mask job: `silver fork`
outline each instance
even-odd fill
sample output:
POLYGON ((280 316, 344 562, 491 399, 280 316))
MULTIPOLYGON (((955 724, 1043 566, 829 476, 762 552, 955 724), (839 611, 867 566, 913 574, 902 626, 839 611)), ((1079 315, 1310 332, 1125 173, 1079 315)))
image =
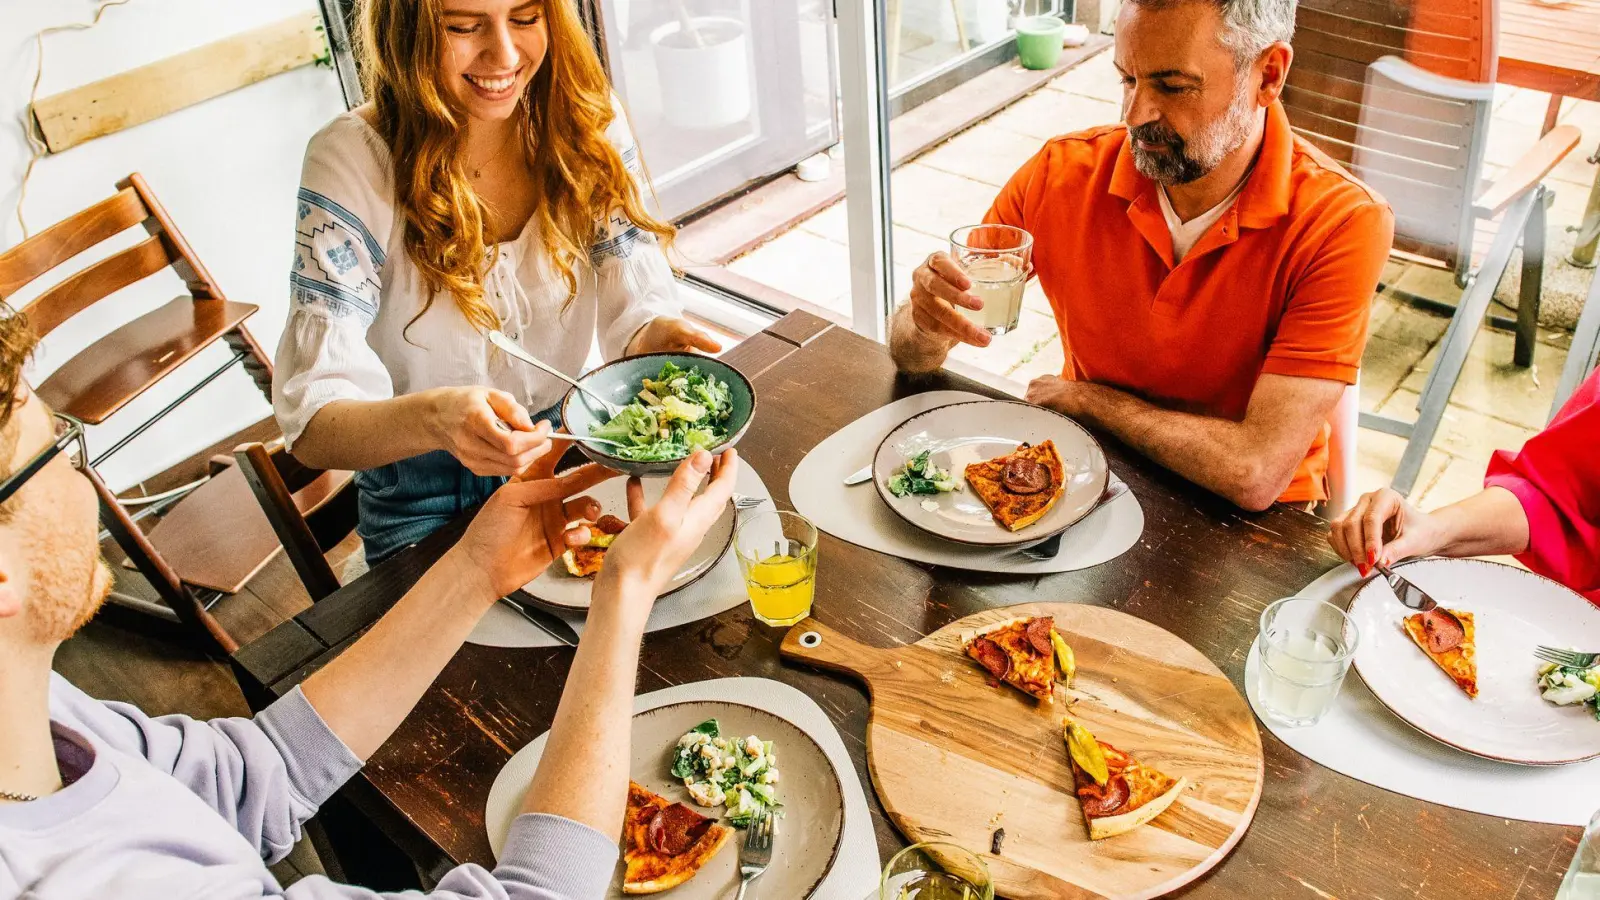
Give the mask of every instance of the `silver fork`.
POLYGON ((763 813, 748 827, 746 839, 740 854, 740 868, 741 882, 735 900, 744 900, 749 884, 763 873, 771 863, 774 832, 774 816, 770 813, 763 813))
POLYGON ((1541 645, 1536 648, 1534 655, 1541 660, 1561 666, 1577 668, 1591 668, 1600 658, 1600 653, 1590 653, 1550 647, 1541 645))
POLYGON ((767 502, 767 498, 740 494, 735 493, 732 497, 732 501, 736 511, 744 511, 755 508, 767 502))

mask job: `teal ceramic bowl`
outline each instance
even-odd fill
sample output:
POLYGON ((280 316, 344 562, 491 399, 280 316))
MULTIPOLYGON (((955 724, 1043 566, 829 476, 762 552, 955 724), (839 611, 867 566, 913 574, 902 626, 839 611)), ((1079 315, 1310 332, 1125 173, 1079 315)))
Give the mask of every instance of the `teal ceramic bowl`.
MULTIPOLYGON (((639 391, 643 378, 657 378, 664 363, 671 362, 683 368, 695 367, 731 386, 732 411, 728 424, 729 436, 723 443, 711 449, 715 453, 732 446, 742 437, 752 421, 756 406, 755 392, 749 380, 737 369, 714 358, 693 354, 661 352, 623 358, 594 369, 579 379, 585 387, 619 406, 628 404, 639 391)), ((611 447, 579 443, 579 447, 589 459, 630 476, 649 477, 667 477, 675 471, 682 459, 642 461, 624 459, 610 454, 611 447)), ((607 421, 607 413, 574 388, 569 389, 561 404, 561 420, 567 431, 575 435, 589 435, 592 428, 607 421)))

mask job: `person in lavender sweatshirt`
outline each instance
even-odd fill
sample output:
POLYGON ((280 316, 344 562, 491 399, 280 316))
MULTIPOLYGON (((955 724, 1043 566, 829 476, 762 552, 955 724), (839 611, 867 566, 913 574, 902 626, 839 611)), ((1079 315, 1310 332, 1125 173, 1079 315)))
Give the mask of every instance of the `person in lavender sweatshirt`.
MULTIPOLYGON (((82 460, 81 424, 52 413, 20 377, 33 338, 22 316, 0 321, 0 485, 0 899, 168 898, 353 898, 383 896, 313 875, 281 889, 266 866, 288 853, 307 819, 395 730, 495 599, 535 577, 569 544, 588 536, 568 523, 599 512, 580 492, 615 474, 592 466, 554 476, 560 441, 553 442, 528 470, 492 495, 461 539, 372 629, 332 663, 255 717, 200 721, 179 715, 149 717, 127 704, 96 701, 50 670, 55 649, 95 612, 109 590, 109 571, 98 555, 96 497, 76 467, 82 460)), ((731 450, 717 460, 702 451, 679 466, 663 499, 646 511, 638 484, 628 485, 633 522, 611 547, 553 724, 546 751, 495 869, 463 864, 444 875, 431 897, 554 900, 602 897, 616 865, 627 787, 632 695, 643 627, 658 590, 695 547, 731 494, 738 461, 731 450)))

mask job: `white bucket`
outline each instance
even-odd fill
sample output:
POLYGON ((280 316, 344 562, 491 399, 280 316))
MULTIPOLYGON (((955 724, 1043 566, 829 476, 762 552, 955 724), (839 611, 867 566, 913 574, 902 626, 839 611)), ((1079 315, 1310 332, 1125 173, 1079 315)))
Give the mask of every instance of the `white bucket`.
POLYGON ((738 20, 722 17, 693 17, 692 24, 706 46, 695 46, 690 36, 683 34, 680 22, 670 22, 657 27, 650 36, 657 68, 664 115, 670 126, 686 129, 709 129, 723 127, 745 120, 751 113, 750 75, 746 26, 738 20))

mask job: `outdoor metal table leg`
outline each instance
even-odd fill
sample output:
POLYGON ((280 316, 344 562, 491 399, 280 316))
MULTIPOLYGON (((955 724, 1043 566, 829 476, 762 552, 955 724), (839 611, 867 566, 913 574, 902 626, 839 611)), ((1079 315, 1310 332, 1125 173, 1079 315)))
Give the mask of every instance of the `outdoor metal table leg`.
MULTIPOLYGON (((1600 172, 1598 172, 1591 188, 1576 243, 1568 261, 1573 265, 1585 268, 1595 267, 1596 246, 1600 243, 1600 172)), ((1588 163, 1600 165, 1600 146, 1588 159, 1588 163)))

